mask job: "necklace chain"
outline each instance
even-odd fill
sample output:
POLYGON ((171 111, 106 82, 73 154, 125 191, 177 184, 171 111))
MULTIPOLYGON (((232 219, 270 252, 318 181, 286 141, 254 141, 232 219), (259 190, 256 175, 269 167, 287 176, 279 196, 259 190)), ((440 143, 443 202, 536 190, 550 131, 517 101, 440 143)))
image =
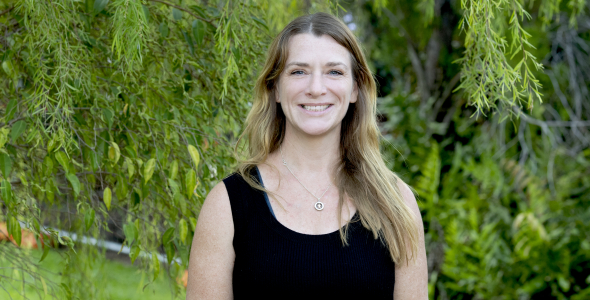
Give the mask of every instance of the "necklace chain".
POLYGON ((282 162, 283 164, 287 169, 293 176, 313 197, 317 199, 317 201, 314 205, 314 208, 319 211, 323 210, 324 206, 324 205, 320 200, 325 194, 330 187, 331 185, 330 183, 327 188, 325 190, 320 197, 315 196, 315 194, 310 191, 297 177, 292 171, 287 164, 286 160, 284 158, 282 151, 282 144, 279 148, 280 150, 282 162))

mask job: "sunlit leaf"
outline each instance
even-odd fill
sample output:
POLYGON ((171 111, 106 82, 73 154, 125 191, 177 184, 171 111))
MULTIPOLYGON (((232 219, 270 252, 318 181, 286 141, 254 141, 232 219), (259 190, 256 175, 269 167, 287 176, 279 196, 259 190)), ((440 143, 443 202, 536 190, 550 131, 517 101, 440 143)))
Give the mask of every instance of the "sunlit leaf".
POLYGON ((78 178, 75 174, 68 173, 66 176, 72 187, 76 196, 78 196, 80 193, 80 182, 78 178))
POLYGON ((108 210, 110 210, 112 198, 112 193, 110 188, 108 187, 106 187, 103 193, 103 202, 104 202, 107 209, 108 210))
POLYGON ((188 228, 187 223, 185 219, 181 219, 179 222, 179 234, 180 240, 184 245, 186 242, 186 240, 188 232, 188 228))
POLYGON ((200 160, 200 156, 198 150, 192 145, 188 145, 188 151, 192 160, 194 169, 198 169, 199 164, 200 160))
POLYGON ((144 178, 144 182, 147 183, 151 178, 155 169, 156 161, 153 157, 152 159, 148 160, 144 167, 144 175, 143 173, 144 178))

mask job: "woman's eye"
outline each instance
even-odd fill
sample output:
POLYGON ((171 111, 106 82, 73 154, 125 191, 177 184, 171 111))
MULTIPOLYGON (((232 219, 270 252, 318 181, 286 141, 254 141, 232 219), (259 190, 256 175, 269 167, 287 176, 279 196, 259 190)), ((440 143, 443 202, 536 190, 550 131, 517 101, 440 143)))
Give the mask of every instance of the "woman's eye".
POLYGON ((291 74, 294 75, 301 75, 305 73, 301 70, 294 70, 296 71, 292 71, 291 74))
POLYGON ((328 73, 331 75, 342 75, 344 74, 340 71, 336 70, 333 70, 328 73))

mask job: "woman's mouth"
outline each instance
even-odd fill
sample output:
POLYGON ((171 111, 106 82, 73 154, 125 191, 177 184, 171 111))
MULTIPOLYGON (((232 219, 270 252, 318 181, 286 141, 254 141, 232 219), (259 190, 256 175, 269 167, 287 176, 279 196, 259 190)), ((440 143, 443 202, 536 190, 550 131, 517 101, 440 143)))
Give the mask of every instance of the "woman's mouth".
POLYGON ((332 105, 321 105, 317 106, 305 105, 301 105, 301 107, 308 111, 316 112, 320 112, 325 110, 331 106, 332 105))

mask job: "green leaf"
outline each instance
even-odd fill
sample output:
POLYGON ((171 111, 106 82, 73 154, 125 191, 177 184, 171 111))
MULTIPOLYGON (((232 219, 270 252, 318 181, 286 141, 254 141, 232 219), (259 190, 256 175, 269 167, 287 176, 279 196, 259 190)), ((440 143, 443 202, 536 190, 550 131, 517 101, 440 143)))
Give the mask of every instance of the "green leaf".
POLYGON ((267 30, 268 30, 268 27, 265 21, 261 19, 256 17, 252 17, 252 18, 254 21, 262 26, 267 30))
POLYGON ((11 131, 11 136, 12 142, 15 142, 22 134, 26 129, 27 124, 26 124, 25 120, 19 120, 19 121, 13 124, 11 131))
POLYGON ((190 216, 189 220, 191 227, 192 230, 195 230, 196 228, 197 220, 195 218, 191 217, 190 216))
POLYGON ((165 246, 171 242, 172 242, 174 235, 175 228, 173 227, 171 227, 167 229, 163 235, 162 240, 162 245, 165 246))
POLYGON ((190 168, 185 177, 185 191, 187 199, 191 199, 191 197, 196 186, 196 174, 194 170, 190 168))
POLYGON ((176 160, 174 160, 171 165, 169 173, 169 179, 175 180, 174 179, 176 178, 178 171, 178 161, 176 160))
POLYGON ((126 156, 125 161, 127 168, 129 180, 131 180, 133 177, 135 169, 134 168, 134 164, 132 160, 126 156))
POLYGON ((104 118, 107 123, 109 130, 112 126, 113 122, 113 112, 110 110, 106 108, 103 108, 103 114, 104 118))
POLYGON ((10 60, 6 60, 2 62, 2 68, 6 74, 10 77, 14 77, 14 68, 10 60))
POLYGON ((204 23, 202 21, 198 20, 194 20, 192 24, 192 31, 195 42, 199 46, 203 44, 204 40, 205 32, 206 28, 204 23))
POLYGON ((194 165, 195 170, 198 170, 198 168, 200 160, 200 156, 198 150, 192 145, 188 145, 188 151, 190 155, 194 165))
POLYGON ((52 182, 51 180, 47 180, 45 185, 45 189, 46 197, 49 203, 53 203, 54 199, 54 193, 53 189, 52 182))
POLYGON ((78 196, 80 192, 80 183, 78 178, 75 174, 69 173, 65 175, 71 184, 73 189, 76 196, 78 196))
POLYGON ((65 153, 61 151, 59 151, 55 153, 55 157, 57 161, 58 161, 66 173, 70 173, 69 160, 69 159, 65 153))
POLYGON ((109 1, 110 0, 95 0, 94 5, 94 14, 96 15, 103 11, 103 10, 107 5, 109 1))
POLYGON ((0 130, 0 149, 4 148, 4 146, 8 140, 8 136, 10 129, 6 127, 1 129, 0 130))
POLYGON ((152 159, 148 160, 144 167, 144 182, 147 183, 151 178, 155 169, 156 161, 153 157, 152 159))
POLYGON ((166 253, 168 264, 171 264, 174 258, 175 254, 175 248, 174 243, 167 243, 169 244, 165 244, 164 247, 166 253))
POLYGON ((112 192, 110 188, 108 187, 106 187, 103 193, 103 200, 108 211, 109 210, 110 210, 112 198, 112 192))
POLYGON ((570 281, 565 278, 562 274, 557 275, 558 283, 561 288, 564 292, 568 292, 570 288, 570 281))
POLYGON ((173 18, 177 21, 181 20, 183 16, 183 13, 179 10, 175 8, 172 8, 172 12, 173 18))
POLYGON ((169 33, 169 29, 167 23, 164 23, 164 22, 159 25, 159 31, 162 37, 164 38, 168 37, 169 33))
POLYGON ((154 282, 157 278, 158 278, 160 270, 160 261, 158 258, 158 253, 154 251, 152 254, 152 262, 154 270, 153 277, 154 282))
POLYGON ((12 160, 8 154, 4 153, 0 153, 0 172, 1 170, 3 175, 6 179, 10 178, 10 175, 12 167, 12 160))
POLYGON ((6 107, 6 111, 5 120, 7 122, 12 120, 17 110, 17 106, 18 102, 16 97, 10 101, 6 107))
POLYGON ((85 227, 85 231, 87 231, 90 229, 94 222, 95 218, 95 211, 92 209, 90 209, 86 211, 84 219, 85 227))
POLYGON ((128 223, 123 226, 124 233, 127 241, 130 246, 137 238, 138 236, 138 233, 137 228, 134 223, 128 223))
POLYGON ((22 233, 20 224, 17 219, 13 216, 11 216, 7 218, 7 229, 10 236, 11 234, 13 238, 16 243, 20 246, 21 244, 22 233))
POLYGON ((186 240, 188 233, 188 227, 187 223, 185 219, 181 219, 179 222, 179 231, 180 241, 184 244, 186 244, 186 240))
POLYGON ((48 155, 44 158, 43 165, 43 169, 45 176, 51 176, 49 175, 53 173, 53 168, 54 164, 53 160, 50 155, 48 155))
POLYGON ((133 264, 136 259, 139 255, 141 251, 141 250, 138 244, 134 244, 131 248, 130 250, 130 254, 129 254, 132 264, 133 264))
POLYGON ((150 20, 150 13, 149 9, 146 5, 142 5, 142 7, 144 14, 146 22, 149 22, 150 20))
POLYGON ((114 142, 113 141, 109 147, 108 154, 109 159, 113 164, 113 165, 117 163, 120 157, 120 150, 117 143, 114 142))
POLYGON ((5 178, 2 182, 2 186, 1 187, 2 189, 1 194, 4 201, 7 206, 11 207, 13 203, 13 197, 11 187, 11 183, 6 179, 5 178))
POLYGON ((50 248, 48 244, 44 244, 43 249, 43 253, 39 261, 40 264, 47 256, 49 252, 50 248))
POLYGON ((190 51, 191 55, 194 55, 194 45, 191 37, 187 32, 183 30, 182 32, 186 42, 187 42, 189 49, 189 53, 190 51))

